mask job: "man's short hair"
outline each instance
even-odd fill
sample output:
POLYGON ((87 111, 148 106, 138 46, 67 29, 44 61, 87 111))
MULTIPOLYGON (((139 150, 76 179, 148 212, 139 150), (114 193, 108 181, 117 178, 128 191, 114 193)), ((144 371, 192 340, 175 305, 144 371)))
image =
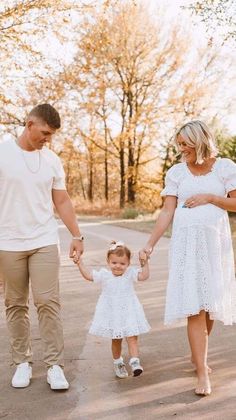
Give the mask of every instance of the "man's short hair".
POLYGON ((57 110, 52 106, 49 104, 45 103, 36 106, 30 111, 29 116, 34 116, 40 119, 46 123, 49 126, 54 129, 59 129, 61 125, 61 122, 59 114, 57 110))

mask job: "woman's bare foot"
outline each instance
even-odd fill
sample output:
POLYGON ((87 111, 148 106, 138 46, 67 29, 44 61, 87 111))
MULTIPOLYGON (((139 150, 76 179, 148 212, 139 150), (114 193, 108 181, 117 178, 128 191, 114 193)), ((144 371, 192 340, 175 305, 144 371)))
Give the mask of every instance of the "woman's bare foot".
MULTIPOLYGON (((192 357, 191 358, 191 364, 192 364, 195 371, 197 370, 196 367, 196 366, 192 357)), ((208 365, 207 367, 209 375, 211 372, 212 374, 212 367, 211 369, 208 365)))
POLYGON ((195 390, 195 394, 201 396, 209 396, 211 393, 211 386, 209 378, 208 373, 201 375, 198 376, 198 381, 197 386, 195 390))

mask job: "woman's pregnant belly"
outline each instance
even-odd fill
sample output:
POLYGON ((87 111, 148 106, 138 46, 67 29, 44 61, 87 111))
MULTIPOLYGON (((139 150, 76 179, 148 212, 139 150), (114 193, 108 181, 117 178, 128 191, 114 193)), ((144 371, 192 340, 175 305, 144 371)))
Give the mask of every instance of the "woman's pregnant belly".
POLYGON ((209 204, 193 207, 195 208, 189 208, 183 207, 183 203, 179 203, 176 209, 173 222, 173 228, 177 228, 186 227, 194 225, 198 225, 210 227, 217 229, 220 227, 221 223, 225 221, 228 217, 226 211, 215 206, 211 204, 209 204))

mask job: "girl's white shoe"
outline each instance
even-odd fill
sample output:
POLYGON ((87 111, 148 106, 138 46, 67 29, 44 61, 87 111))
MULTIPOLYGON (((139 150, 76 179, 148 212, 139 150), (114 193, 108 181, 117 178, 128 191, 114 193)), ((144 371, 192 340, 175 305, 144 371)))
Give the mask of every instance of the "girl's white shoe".
POLYGON ((122 379, 128 377, 128 373, 126 369, 125 365, 122 358, 120 358, 119 361, 114 361, 114 369, 116 376, 122 379))
POLYGON ((143 368, 140 364, 140 362, 139 358, 135 357, 134 357, 130 359, 129 364, 131 367, 133 374, 133 376, 138 376, 143 373, 143 368))

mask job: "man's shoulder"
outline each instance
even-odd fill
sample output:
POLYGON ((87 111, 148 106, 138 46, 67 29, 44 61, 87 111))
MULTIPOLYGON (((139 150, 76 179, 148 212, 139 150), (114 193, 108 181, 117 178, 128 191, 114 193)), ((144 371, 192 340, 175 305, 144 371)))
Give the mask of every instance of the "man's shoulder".
POLYGON ((3 147, 4 147, 8 144, 13 144, 14 141, 12 137, 8 136, 10 137, 6 136, 8 137, 0 137, 0 146, 3 147))
POLYGON ((14 143, 13 139, 9 137, 10 138, 5 138, 1 140, 0 141, 0 149, 2 154, 5 150, 6 150, 6 151, 10 149, 11 149, 11 148, 14 144, 14 143))
POLYGON ((42 151, 41 151, 44 157, 50 159, 48 160, 56 161, 60 160, 59 156, 52 150, 47 147, 43 147, 42 151))

